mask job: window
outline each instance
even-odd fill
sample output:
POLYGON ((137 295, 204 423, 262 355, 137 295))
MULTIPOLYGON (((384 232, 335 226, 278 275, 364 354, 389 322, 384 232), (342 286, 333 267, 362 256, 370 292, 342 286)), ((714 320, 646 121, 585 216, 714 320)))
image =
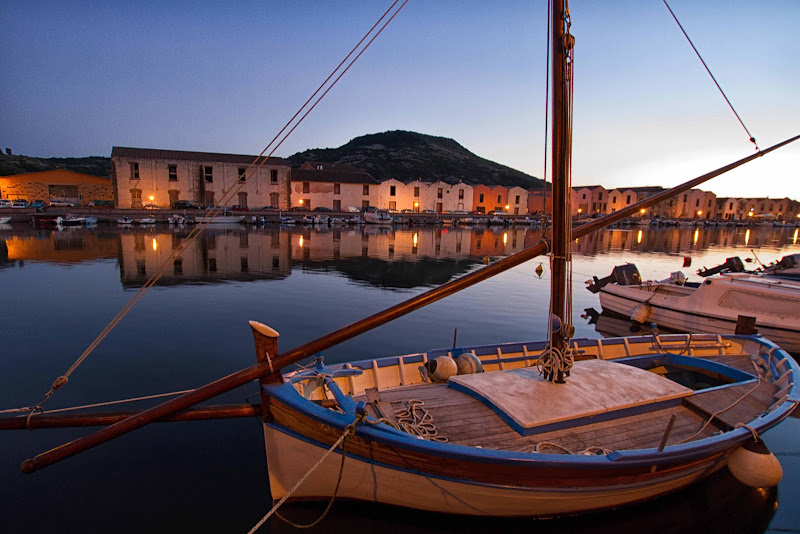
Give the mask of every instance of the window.
POLYGON ((369 186, 370 185, 367 184, 363 185, 363 195, 369 195, 369 186))
POLYGON ((307 194, 308 193, 310 192, 310 186, 309 182, 303 182, 302 185, 302 192, 307 194))
POLYGON ((390 201, 389 204, 389 209, 392 210, 396 210, 396 201, 390 201))
POLYGON ((279 270, 280 263, 279 262, 279 258, 277 257, 273 257, 272 263, 272 267, 275 271, 279 270))
POLYGON ((177 173, 177 165, 173 164, 169 164, 171 165, 168 165, 168 180, 174 182, 178 180, 177 173))
POLYGON ((483 203, 484 201, 484 194, 479 194, 479 203, 483 203))
POLYGON ((210 183, 214 182, 213 181, 213 167, 211 166, 205 166, 204 169, 204 176, 205 182, 210 183))
POLYGON ((586 195, 585 192, 582 196, 582 200, 585 200, 586 199, 586 195))
POLYGON ((334 183, 334 194, 340 194, 340 184, 338 183, 334 183))
POLYGON ((626 203, 629 204, 631 203, 631 195, 627 195, 627 198, 626 203))
POLYGON ((270 172, 270 179, 271 183, 276 184, 278 183, 278 171, 275 169, 271 169, 270 172))
POLYGON ((603 193, 601 192, 599 192, 598 196, 598 200, 602 200, 603 198, 603 193))
POLYGON ((612 198, 612 203, 616 203, 617 202, 616 198, 618 197, 615 196, 613 197, 612 198))
POLYGON ((773 209, 773 204, 769 204, 769 206, 768 210, 771 212, 773 209))
POLYGON ((396 186, 392 185, 391 187, 390 185, 390 196, 396 196, 396 186))
POLYGON ((708 208, 711 208, 712 206, 712 200, 709 200, 708 203, 708 208))
POLYGON ((683 198, 683 202, 686 203, 688 199, 688 194, 684 194, 683 198))
POLYGON ((180 275, 183 273, 182 264, 182 259, 179 258, 174 260, 173 264, 174 272, 175 275, 180 275))
POLYGON ((437 193, 437 198, 441 199, 443 196, 443 188, 438 188, 437 193))
POLYGON ((209 258, 208 261, 208 271, 211 272, 215 272, 217 271, 217 267, 216 258, 209 258))
POLYGON ((248 258, 246 257, 241 257, 240 260, 240 264, 241 272, 243 273, 247 273, 249 269, 248 262, 248 258))
POLYGON ((781 212, 783 211, 783 208, 781 203, 778 208, 778 211, 781 212))
POLYGON ((238 167, 238 179, 239 183, 244 183, 246 180, 246 168, 242 167, 238 167))
POLYGON ((516 195, 515 202, 515 204, 519 204, 520 202, 520 195, 516 195))
POLYGON ((502 200, 501 195, 498 195, 497 200, 498 204, 502 203, 502 200))
POLYGON ((341 208, 341 200, 337 199, 333 200, 333 210, 338 212, 342 211, 341 208))
POLYGON ((130 162, 130 179, 133 180, 138 180, 139 178, 139 166, 138 162, 130 162))
POLYGON ((464 198, 464 189, 459 189, 458 199, 461 200, 465 199, 464 198))
POLYGON ((733 204, 731 201, 729 204, 729 208, 727 209, 732 210, 733 208, 733 204))
POLYGON ((696 201, 696 207, 699 207, 700 203, 700 201, 698 198, 696 201))
POLYGON ((280 207, 278 206, 279 202, 279 193, 270 193, 270 205, 276 207, 280 207))
POLYGON ((420 188, 418 187, 414 187, 414 197, 419 197, 420 195, 420 188))

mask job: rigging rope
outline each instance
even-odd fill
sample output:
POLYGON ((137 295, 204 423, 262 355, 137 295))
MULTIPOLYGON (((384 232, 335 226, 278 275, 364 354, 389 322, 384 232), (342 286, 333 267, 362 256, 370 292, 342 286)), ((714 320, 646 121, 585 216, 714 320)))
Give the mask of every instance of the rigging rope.
POLYGON ((397 5, 400 0, 395 0, 378 20, 320 85, 247 168, 243 176, 228 192, 223 194, 217 203, 171 254, 161 264, 130 300, 100 333, 64 374, 56 378, 50 389, 34 407, 8 410, 0 413, 30 410, 31 414, 42 410, 42 406, 53 394, 58 389, 67 383, 70 375, 74 372, 160 278, 166 271, 170 261, 174 261, 202 232, 213 219, 222 211, 223 207, 260 169, 337 83, 410 0, 405 0, 383 24, 380 28, 318 97, 317 96, 348 60, 397 5), (315 102, 306 110, 302 112, 316 96, 315 102), (284 136, 274 145, 281 135, 284 136), (289 128, 296 119, 295 124, 289 128))
POLYGON ((274 514, 291 525, 297 528, 311 528, 320 522, 327 514, 330 510, 336 498, 341 482, 346 455, 346 445, 348 437, 354 434, 357 425, 365 420, 366 414, 358 414, 355 421, 347 426, 341 436, 303 476, 272 508, 256 525, 252 527, 248 534, 253 534, 274 514), (341 443, 342 447, 342 458, 335 488, 332 496, 325 510, 320 517, 310 524, 303 525, 294 523, 279 515, 277 511, 284 503, 302 484, 316 469, 320 467, 324 460, 337 449, 341 443))
POLYGON ((708 66, 695 46, 666 0, 662 0, 672 16, 705 68, 739 122, 748 135, 749 139, 754 145, 756 150, 760 150, 755 138, 749 131, 718 82, 710 70, 708 66))

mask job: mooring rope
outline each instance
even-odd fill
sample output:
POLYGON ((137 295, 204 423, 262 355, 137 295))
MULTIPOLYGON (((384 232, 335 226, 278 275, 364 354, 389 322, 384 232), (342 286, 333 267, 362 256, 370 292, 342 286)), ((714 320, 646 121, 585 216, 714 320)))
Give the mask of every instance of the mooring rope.
POLYGON ((337 495, 341 482, 346 455, 346 444, 348 437, 354 434, 356 426, 365 420, 366 414, 356 415, 355 421, 347 426, 341 436, 303 476, 272 508, 256 525, 252 527, 248 534, 253 534, 274 514, 284 521, 297 528, 311 528, 320 522, 327 514, 330 510, 337 495), (332 496, 325 510, 320 517, 310 524, 303 525, 295 523, 285 518, 276 512, 284 503, 323 462, 331 454, 342 444, 342 458, 335 488, 332 496))
POLYGON ((612 450, 597 446, 590 446, 580 451, 575 452, 568 448, 557 443, 547 441, 543 441, 537 443, 534 449, 534 453, 541 453, 541 448, 546 447, 554 448, 562 451, 567 454, 574 455, 606 455, 611 453, 612 450))

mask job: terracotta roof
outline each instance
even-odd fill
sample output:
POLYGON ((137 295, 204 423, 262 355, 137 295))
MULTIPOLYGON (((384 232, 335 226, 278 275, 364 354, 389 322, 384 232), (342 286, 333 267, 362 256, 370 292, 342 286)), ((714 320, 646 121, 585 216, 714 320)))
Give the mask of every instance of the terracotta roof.
POLYGON ((62 169, 57 169, 45 171, 5 176, 1 176, 0 180, 9 180, 18 183, 31 183, 38 182, 56 185, 97 184, 110 184, 110 178, 106 177, 99 177, 62 169))
POLYGON ((324 182, 370 184, 380 184, 369 173, 362 171, 355 172, 343 171, 331 171, 308 169, 290 169, 290 180, 294 182, 324 182))
MULTIPOLYGON (((111 158, 118 157, 131 158, 175 160, 208 161, 227 163, 250 164, 256 159, 257 155, 247 155, 201 152, 155 149, 123 147, 114 146, 112 149, 111 158)), ((275 157, 271 157, 267 164, 278 165, 288 165, 284 159, 275 157)))

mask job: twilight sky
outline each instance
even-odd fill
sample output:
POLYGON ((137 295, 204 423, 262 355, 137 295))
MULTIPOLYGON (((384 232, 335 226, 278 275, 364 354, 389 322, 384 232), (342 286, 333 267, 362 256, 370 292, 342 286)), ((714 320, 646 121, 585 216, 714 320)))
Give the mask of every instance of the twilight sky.
MULTIPOLYGON (((11 147, 15 153, 41 157, 110 155, 112 145, 155 148, 257 154, 392 2, 387 0, 269 1, 256 2, 154 1, 97 2, 1 0, 0 11, 0 149, 11 147)), ((361 134, 400 129, 453 138, 478 155, 541 177, 543 171, 546 4, 543 0, 412 0, 275 155, 286 156, 307 148, 336 147, 361 134)), ((572 0, 571 5, 576 51, 573 181, 574 185, 673 185, 753 153, 750 141, 660 0, 614 1, 572 0)), ((762 149, 800 133, 800 2, 795 0, 723 1, 671 0, 672 7, 762 149)), ((800 200, 800 141, 703 186, 722 196, 789 196, 800 200)))

